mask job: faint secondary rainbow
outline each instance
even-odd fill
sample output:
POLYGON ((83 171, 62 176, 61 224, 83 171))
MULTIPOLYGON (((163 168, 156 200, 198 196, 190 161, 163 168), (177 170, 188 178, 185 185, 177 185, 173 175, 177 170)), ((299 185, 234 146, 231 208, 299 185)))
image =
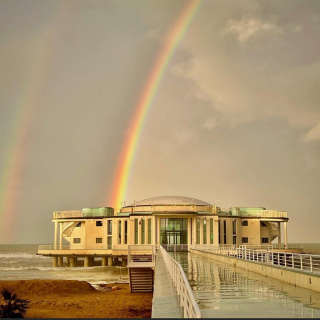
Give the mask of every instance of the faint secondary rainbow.
POLYGON ((157 91, 169 64, 176 50, 189 27, 193 19, 201 4, 202 0, 189 0, 185 5, 180 15, 166 37, 166 40, 156 60, 144 87, 141 95, 138 101, 134 115, 128 130, 126 139, 120 155, 120 159, 115 176, 111 197, 111 205, 115 208, 120 208, 121 204, 125 197, 127 190, 128 182, 135 153, 142 131, 149 110, 155 97, 157 91))
POLYGON ((28 136, 35 117, 36 110, 39 106, 43 89, 47 82, 47 78, 51 66, 52 52, 54 52, 58 34, 55 28, 61 25, 62 11, 62 6, 59 5, 56 12, 53 12, 52 16, 43 30, 38 42, 37 53, 29 63, 31 65, 29 75, 23 83, 22 91, 20 92, 14 109, 6 154, 0 164, 0 243, 9 243, 14 240, 15 231, 14 233, 15 220, 19 214, 17 204, 23 178, 23 166, 28 157, 27 152, 29 140, 28 136))

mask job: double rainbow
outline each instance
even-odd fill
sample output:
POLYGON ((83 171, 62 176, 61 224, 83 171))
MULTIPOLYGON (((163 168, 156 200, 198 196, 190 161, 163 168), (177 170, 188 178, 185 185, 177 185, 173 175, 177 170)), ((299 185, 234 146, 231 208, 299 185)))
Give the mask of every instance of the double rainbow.
POLYGON ((168 34, 164 45, 158 56, 147 80, 141 95, 138 101, 135 112, 128 131, 128 137, 125 142, 121 153, 119 162, 113 184, 113 188, 109 204, 115 208, 120 208, 122 202, 125 198, 131 169, 136 150, 147 116, 160 84, 171 60, 176 50, 189 27, 193 19, 201 4, 202 0, 189 0, 184 7, 179 17, 168 34))

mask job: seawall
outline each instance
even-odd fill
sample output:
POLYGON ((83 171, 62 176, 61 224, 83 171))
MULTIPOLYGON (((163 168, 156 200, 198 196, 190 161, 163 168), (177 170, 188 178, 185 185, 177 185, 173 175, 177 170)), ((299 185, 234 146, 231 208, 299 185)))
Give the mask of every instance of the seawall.
POLYGON ((273 266, 263 263, 239 259, 232 257, 210 253, 199 250, 191 249, 191 253, 197 254, 209 258, 241 268, 250 271, 255 272, 264 276, 273 278, 301 287, 319 292, 320 292, 320 275, 311 274, 297 270, 291 270, 287 268, 278 266, 273 266))

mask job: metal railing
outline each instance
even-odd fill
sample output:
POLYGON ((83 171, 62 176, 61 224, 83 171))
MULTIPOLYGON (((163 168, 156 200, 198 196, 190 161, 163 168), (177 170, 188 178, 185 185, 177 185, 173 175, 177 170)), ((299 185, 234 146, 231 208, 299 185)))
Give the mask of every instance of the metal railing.
POLYGON ((177 293, 180 297, 180 306, 183 307, 183 318, 201 318, 201 313, 199 307, 193 294, 193 292, 188 281, 184 272, 180 264, 172 258, 162 246, 160 246, 160 249, 171 278, 176 289, 177 293))
POLYGON ((156 246, 154 245, 129 245, 128 248, 128 264, 134 262, 149 262, 155 264, 156 246))
POLYGON ((104 245, 104 244, 91 247, 83 245, 62 245, 56 244, 58 245, 39 245, 38 247, 38 251, 44 250, 48 251, 55 250, 108 250, 119 249, 117 248, 113 248, 117 246, 104 245))
POLYGON ((279 266, 284 268, 302 271, 307 273, 320 274, 320 255, 300 254, 297 253, 279 252, 273 250, 253 249, 247 248, 246 246, 242 246, 238 248, 228 248, 214 247, 208 248, 207 246, 199 245, 191 245, 191 249, 212 253, 216 254, 229 256, 244 260, 263 263, 269 264, 275 266, 279 266))

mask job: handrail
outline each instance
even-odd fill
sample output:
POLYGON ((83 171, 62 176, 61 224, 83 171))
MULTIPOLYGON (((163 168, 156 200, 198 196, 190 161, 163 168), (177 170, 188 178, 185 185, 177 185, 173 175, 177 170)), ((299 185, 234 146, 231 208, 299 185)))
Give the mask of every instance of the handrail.
POLYGON ((183 307, 184 312, 183 313, 184 318, 201 318, 201 313, 198 305, 194 297, 193 292, 183 270, 180 264, 172 258, 162 246, 160 246, 160 249, 171 278, 176 289, 177 293, 180 297, 180 306, 183 307))
POLYGON ((224 255, 233 257, 244 260, 268 264, 275 266, 302 271, 306 273, 320 274, 320 255, 303 254, 295 253, 282 252, 273 250, 252 249, 245 247, 233 248, 229 248, 213 247, 209 248, 201 245, 191 245, 190 248, 196 250, 198 250, 215 254, 224 255))

